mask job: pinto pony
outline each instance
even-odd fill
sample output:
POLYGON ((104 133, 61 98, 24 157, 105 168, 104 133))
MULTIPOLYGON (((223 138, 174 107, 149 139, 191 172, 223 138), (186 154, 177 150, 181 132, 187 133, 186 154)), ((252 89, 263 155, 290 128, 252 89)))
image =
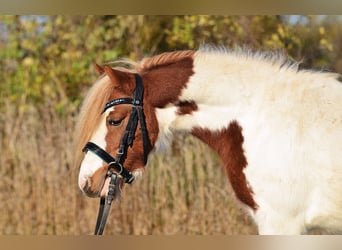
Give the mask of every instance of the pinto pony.
POLYGON ((299 64, 289 62, 278 54, 253 53, 241 50, 234 51, 203 47, 196 51, 178 51, 165 53, 143 60, 128 67, 114 68, 107 66, 97 68, 101 75, 90 91, 83 105, 78 126, 78 144, 79 186, 86 195, 93 197, 105 196, 108 190, 107 165, 102 159, 93 153, 82 154, 81 150, 89 140, 114 157, 117 152, 132 110, 132 105, 127 103, 104 108, 109 101, 131 98, 136 88, 136 75, 140 76, 144 87, 143 102, 143 110, 149 146, 144 147, 141 124, 137 124, 133 140, 125 153, 124 167, 136 178, 142 175, 146 161, 145 156, 155 149, 166 144, 172 139, 172 135, 180 131, 190 133, 211 147, 220 157, 227 174, 228 179, 237 198, 255 220, 260 234, 298 234, 305 233, 314 228, 322 228, 331 233, 342 233, 342 86, 336 74, 297 69, 299 64))

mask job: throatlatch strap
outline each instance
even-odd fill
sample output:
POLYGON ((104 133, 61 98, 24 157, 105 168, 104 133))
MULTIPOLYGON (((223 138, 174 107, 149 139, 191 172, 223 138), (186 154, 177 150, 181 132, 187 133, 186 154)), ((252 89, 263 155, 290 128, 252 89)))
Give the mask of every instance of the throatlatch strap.
POLYGON ((143 111, 141 107, 137 107, 138 118, 140 123, 140 128, 142 136, 143 145, 144 153, 144 163, 146 166, 147 160, 147 149, 149 149, 151 147, 150 142, 148 138, 148 135, 146 126, 145 119, 143 111))

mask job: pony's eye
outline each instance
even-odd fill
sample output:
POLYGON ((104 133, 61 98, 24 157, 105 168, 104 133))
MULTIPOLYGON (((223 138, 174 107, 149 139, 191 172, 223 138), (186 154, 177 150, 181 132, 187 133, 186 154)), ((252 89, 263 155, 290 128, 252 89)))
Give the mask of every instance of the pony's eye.
POLYGON ((119 120, 117 120, 109 119, 108 122, 109 125, 114 126, 118 126, 122 124, 123 119, 119 120))

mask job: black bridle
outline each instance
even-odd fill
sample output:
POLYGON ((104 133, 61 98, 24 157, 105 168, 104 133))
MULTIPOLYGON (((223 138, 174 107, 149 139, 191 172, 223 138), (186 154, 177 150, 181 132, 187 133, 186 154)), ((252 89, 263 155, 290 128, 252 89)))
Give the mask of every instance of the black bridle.
POLYGON ((133 145, 138 122, 140 122, 140 126, 143 144, 144 156, 144 165, 146 164, 148 151, 150 147, 143 108, 143 95, 144 89, 141 77, 137 74, 134 74, 135 78, 136 86, 135 90, 133 94, 133 98, 121 98, 109 101, 105 106, 102 112, 103 113, 108 109, 114 106, 122 104, 131 104, 132 107, 129 119, 124 133, 121 140, 117 154, 115 158, 99 146, 92 142, 88 142, 83 149, 83 152, 91 151, 108 164, 108 170, 105 178, 109 177, 111 178, 108 191, 107 198, 101 196, 97 221, 94 235, 102 235, 108 215, 111 204, 116 192, 120 187, 120 178, 126 183, 131 184, 135 178, 133 174, 123 166, 127 153, 128 147, 133 145))

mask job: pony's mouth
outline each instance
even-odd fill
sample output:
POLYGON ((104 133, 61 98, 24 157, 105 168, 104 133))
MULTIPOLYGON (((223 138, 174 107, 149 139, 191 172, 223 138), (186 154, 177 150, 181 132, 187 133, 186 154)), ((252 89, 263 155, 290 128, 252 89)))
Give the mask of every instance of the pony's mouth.
MULTIPOLYGON (((120 200, 121 196, 121 191, 124 183, 122 177, 119 176, 118 182, 116 183, 114 195, 114 199, 116 200, 120 200)), ((100 197, 104 197, 107 196, 109 188, 110 181, 111 179, 110 177, 106 177, 106 178, 101 189, 99 193, 100 197)))
POLYGON ((81 182, 80 180, 80 188, 83 192, 83 193, 87 195, 88 197, 95 198, 99 196, 101 190, 97 191, 94 191, 94 188, 92 187, 93 183, 91 179, 92 178, 83 178, 81 182))
POLYGON ((100 185, 96 185, 96 187, 94 187, 95 185, 95 183, 93 183, 92 178, 83 178, 83 179, 80 183, 80 185, 81 189, 86 196, 93 198, 103 197, 107 195, 109 187, 110 177, 106 177, 104 181, 100 185))
MULTIPOLYGON (((80 183, 81 190, 89 197, 94 198, 107 196, 109 188, 110 181, 111 177, 106 177, 103 182, 99 185, 96 185, 92 180, 92 178, 84 178, 80 183)), ((135 179, 134 183, 136 180, 141 178, 144 172, 144 168, 143 167, 137 169, 132 172, 135 178, 135 179)), ((124 182, 121 176, 120 175, 117 190, 118 188, 117 193, 121 193, 121 190, 123 186, 124 182)), ((118 197, 120 196, 114 195, 118 197)))
MULTIPOLYGON (((107 196, 109 188, 110 179, 111 179, 110 177, 106 177, 106 179, 105 179, 101 189, 100 190, 96 195, 102 197, 107 196)), ((124 184, 123 178, 121 177, 117 177, 119 178, 118 187, 116 187, 116 192, 115 196, 116 198, 120 198, 121 196, 121 191, 124 184)), ((144 172, 144 168, 139 168, 135 170, 134 169, 133 174, 135 179, 134 183, 138 178, 139 180, 142 176, 144 172)))
POLYGON ((106 177, 106 178, 103 185, 101 191, 100 189, 99 195, 100 197, 104 197, 108 194, 110 179, 111 179, 110 177, 106 177))

